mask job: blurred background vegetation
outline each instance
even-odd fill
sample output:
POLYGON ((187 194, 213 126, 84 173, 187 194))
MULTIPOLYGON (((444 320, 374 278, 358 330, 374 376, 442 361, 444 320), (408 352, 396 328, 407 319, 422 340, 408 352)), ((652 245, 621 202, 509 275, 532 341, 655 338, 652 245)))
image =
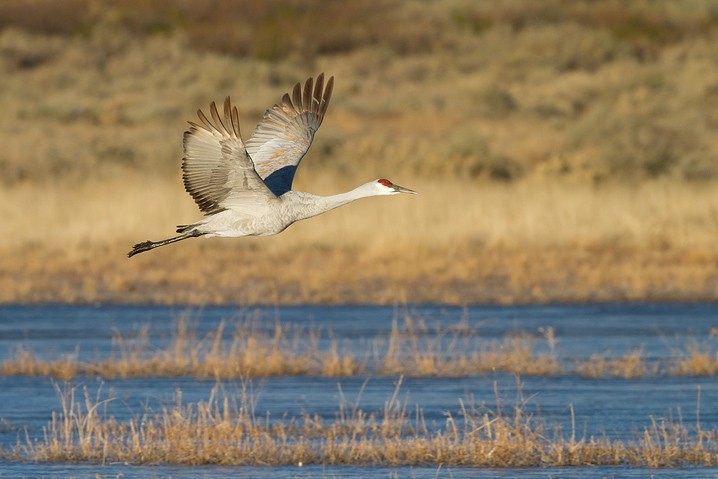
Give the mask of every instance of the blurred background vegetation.
POLYGON ((196 109, 230 94, 239 106, 246 137, 263 111, 295 83, 322 70, 337 77, 337 88, 329 116, 303 170, 369 179, 363 171, 426 176, 458 176, 491 181, 512 181, 527 177, 574 178, 591 182, 637 180, 665 177, 688 181, 716 179, 718 167, 718 2, 702 0, 673 1, 515 0, 497 2, 458 0, 409 2, 396 0, 334 2, 330 0, 228 0, 5 0, 0 3, 0 52, 3 147, 0 157, 3 183, 43 180, 103 178, 140 168, 152 175, 178 174, 182 130, 196 109))
POLYGON ((718 0, 506 0, 378 1, 284 0, 3 0, 0 4, 0 172, 0 214, 5 234, 0 236, 0 301, 166 301, 205 302, 428 301, 451 302, 718 298, 718 51, 718 0), (175 224, 195 222, 200 216, 181 184, 182 134, 197 109, 230 95, 239 109, 243 135, 247 139, 264 112, 297 82, 322 72, 337 78, 328 114, 295 180, 296 189, 330 195, 382 176, 422 192, 419 197, 363 202, 292 227, 280 236, 258 240, 189 242, 128 261, 124 255, 133 242, 171 236, 175 224), (275 264, 285 265, 281 278, 275 264))

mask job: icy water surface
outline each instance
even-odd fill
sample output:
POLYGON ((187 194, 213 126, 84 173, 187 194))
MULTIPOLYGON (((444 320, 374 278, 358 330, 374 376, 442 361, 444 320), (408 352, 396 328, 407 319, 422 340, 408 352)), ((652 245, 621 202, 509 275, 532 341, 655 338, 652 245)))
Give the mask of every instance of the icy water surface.
MULTIPOLYGON (((111 350, 113 331, 130 338, 141 327, 149 324, 152 346, 161 347, 170 337, 179 315, 189 316, 199 338, 216 329, 220 322, 251 321, 271 335, 277 321, 323 332, 320 347, 328 347, 330 337, 338 341, 343 351, 356 349, 358 354, 374 338, 388 338, 393 321, 407 313, 432 328, 461 325, 487 341, 501 339, 511 331, 523 331, 539 335, 552 327, 556 337, 556 352, 563 361, 589 358, 592 354, 621 355, 640 347, 646 361, 667 361, 679 353, 680 347, 693 343, 715 347, 718 324, 718 305, 617 305, 586 306, 476 307, 465 309, 445 307, 415 307, 398 310, 382 307, 300 307, 243 311, 229 306, 190 311, 167 307, 91 306, 0 306, 0 362, 12 356, 19 344, 51 358, 70 353, 85 361, 106 357, 111 350)), ((650 423, 650 418, 680 417, 687 425, 699 422, 704 429, 718 428, 718 381, 714 378, 651 376, 638 379, 589 379, 568 375, 552 377, 521 377, 522 398, 527 409, 537 413, 548 422, 570 430, 572 407, 579 435, 604 435, 628 440, 650 423)), ((333 478, 450 477, 591 478, 595 477, 718 478, 718 469, 686 468, 659 470, 623 467, 536 469, 333 467, 193 467, 63 464, 55 465, 0 461, 0 477, 87 477, 99 474, 105 477, 270 477, 333 478)), ((343 399, 368 412, 380 412, 396 388, 397 377, 360 377, 345 378, 289 377, 255 379, 251 386, 257 401, 257 415, 276 420, 305 413, 334 418, 343 399)), ((398 397, 412 408, 420 407, 427 422, 442 425, 448 414, 459 416, 462 403, 494 404, 496 387, 505 404, 513 404, 517 397, 516 378, 505 373, 463 378, 404 378, 398 397)), ((122 420, 171 404, 176 390, 181 389, 185 404, 207 399, 216 381, 187 378, 140 378, 112 380, 76 378, 72 384, 86 386, 92 393, 117 398, 108 405, 108 413, 122 420)), ((51 379, 40 377, 0 377, 0 447, 7 449, 26 437, 39 438, 53 411, 60 407, 51 379)), ((222 384, 229 394, 241 388, 236 380, 222 384)))

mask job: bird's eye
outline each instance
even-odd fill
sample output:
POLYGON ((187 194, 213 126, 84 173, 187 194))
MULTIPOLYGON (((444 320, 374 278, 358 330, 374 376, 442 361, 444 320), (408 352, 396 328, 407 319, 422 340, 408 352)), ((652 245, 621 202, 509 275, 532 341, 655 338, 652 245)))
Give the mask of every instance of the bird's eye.
POLYGON ((389 187, 389 188, 393 186, 391 182, 388 180, 383 178, 378 180, 378 183, 382 184, 384 186, 389 187))

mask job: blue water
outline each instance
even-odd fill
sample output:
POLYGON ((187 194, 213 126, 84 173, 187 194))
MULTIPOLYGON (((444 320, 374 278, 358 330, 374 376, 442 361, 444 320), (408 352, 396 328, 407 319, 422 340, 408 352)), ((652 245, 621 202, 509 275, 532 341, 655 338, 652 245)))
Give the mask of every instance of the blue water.
MULTIPOLYGON (((502 339, 510 331, 525 331, 541 337, 546 328, 555 328, 557 355, 564 360, 585 359, 596 353, 606 356, 621 355, 640 347, 647 361, 666 361, 676 356, 681 346, 695 342, 715 349, 718 338, 710 335, 718 325, 718 305, 615 304, 576 306, 473 307, 467 309, 437 306, 404 308, 372 307, 297 307, 242 310, 235 307, 213 307, 196 310, 150 306, 0 306, 0 361, 12 356, 19 344, 38 354, 56 358, 69 353, 87 361, 108 356, 114 330, 130 338, 143 326, 149 325, 152 344, 159 347, 170 338, 179 316, 188 317, 199 338, 215 330, 222 320, 230 336, 235 322, 252 324, 254 328, 271 335, 277 321, 306 332, 309 328, 324 331, 319 347, 328 347, 330 337, 338 340, 344 350, 365 348, 373 339, 387 337, 394 321, 401 325, 405 314, 425 322, 428 336, 435 328, 461 326, 483 341, 502 339)), ((504 404, 525 403, 523 407, 569 432, 571 407, 575 413, 577 433, 631 439, 648 424, 651 418, 681 417, 685 424, 695 424, 698 410, 703 429, 718 428, 718 382, 717 378, 650 376, 636 380, 582 378, 570 375, 543 378, 521 377, 520 392, 515 378, 507 373, 464 378, 403 378, 398 398, 412 409, 420 407, 427 422, 441 427, 449 413, 458 418, 462 403, 494 407, 496 387, 504 404)), ((438 468, 325 467, 317 466, 260 468, 238 467, 190 467, 62 464, 55 465, 0 461, 0 477, 86 477, 97 473, 105 477, 357 477, 378 478, 401 477, 680 477, 718 477, 718 469, 690 468, 651 470, 638 468, 502 469, 438 468)), ((347 378, 287 377, 256 379, 250 384, 257 399, 256 414, 276 420, 305 413, 335 418, 340 402, 357 403, 363 411, 381 411, 395 389, 399 378, 363 376, 347 378)), ((136 378, 116 381, 83 376, 72 383, 86 387, 93 396, 117 398, 107 405, 107 412, 122 420, 172 404, 175 392, 181 388, 185 404, 207 399, 216 381, 190 378, 136 378)), ((0 446, 7 450, 26 435, 39 439, 52 411, 60 408, 54 385, 64 386, 47 378, 0 377, 0 446)), ((241 388, 236 380, 222 384, 226 394, 233 394, 241 388)))

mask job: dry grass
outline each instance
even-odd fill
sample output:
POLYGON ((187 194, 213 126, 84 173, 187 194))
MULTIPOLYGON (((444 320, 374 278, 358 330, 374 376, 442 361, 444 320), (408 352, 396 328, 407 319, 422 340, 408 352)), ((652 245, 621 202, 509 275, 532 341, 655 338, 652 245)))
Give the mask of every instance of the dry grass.
POLYGON ((461 377, 501 372, 529 376, 576 375, 593 378, 617 378, 632 379, 648 376, 714 376, 718 374, 718 357, 707 343, 701 348, 690 346, 686 351, 676 350, 670 360, 646 362, 640 350, 616 356, 595 354, 586 360, 569 360, 561 358, 553 349, 556 339, 550 327, 544 337, 519 332, 510 334, 500 341, 483 341, 463 323, 443 329, 432 328, 407 316, 401 326, 395 321, 388 338, 368 338, 360 345, 347 345, 331 339, 328 347, 320 348, 318 340, 330 338, 332 333, 313 329, 300 330, 290 325, 276 324, 273 334, 262 333, 248 323, 238 325, 233 333, 226 334, 224 322, 205 337, 199 339, 184 319, 178 321, 170 339, 164 345, 150 339, 148 326, 141 328, 135 337, 124 338, 117 332, 113 338, 113 348, 107 358, 80 362, 76 353, 57 359, 47 358, 19 345, 13 356, 0 363, 0 375, 46 376, 68 380, 78 376, 99 376, 108 378, 188 376, 198 378, 230 379, 297 375, 339 377, 366 375, 426 377, 461 377))
POLYGON ((696 180, 716 178, 715 104, 718 98, 713 78, 717 65, 711 49, 718 34, 718 15, 708 2, 677 5, 669 0, 627 7, 587 1, 552 1, 537 7, 527 0, 496 5, 472 4, 458 0, 417 8, 409 2, 385 0, 370 8, 358 2, 339 7, 330 1, 293 2, 273 0, 259 4, 242 0, 214 6, 195 0, 178 5, 164 0, 105 1, 106 9, 86 5, 86 0, 59 3, 45 0, 30 4, 13 0, 0 5, 0 60, 10 73, 0 80, 5 114, 0 124, 14 133, 3 152, 4 182, 104 179, 145 168, 166 177, 176 166, 184 121, 197 108, 231 93, 239 106, 247 135, 260 114, 295 82, 322 69, 337 75, 337 92, 313 155, 312 172, 330 171, 333 177, 385 168, 400 175, 455 175, 504 181, 535 176, 580 178, 597 181, 666 177, 696 180))
POLYGON ((306 335, 288 333, 278 323, 272 335, 267 335, 245 325, 239 325, 231 336, 229 342, 225 344, 224 322, 204 338, 197 338, 185 320, 179 320, 167 345, 163 347, 153 346, 148 333, 149 327, 142 327, 135 337, 124 338, 117 332, 113 338, 113 348, 108 358, 89 362, 79 361, 75 354, 58 361, 44 361, 27 349, 19 347, 14 359, 5 361, 0 367, 0 374, 19 375, 45 375, 68 380, 78 375, 95 375, 110 378, 148 376, 168 377, 181 376, 224 379, 231 378, 301 375, 349 376, 363 371, 363 364, 350 355, 341 355, 335 342, 329 350, 320 351, 317 346, 319 332, 311 331, 306 335))
POLYGON ((0 215, 6 234, 0 235, 0 301, 235 303, 444 302, 449 303, 716 299, 718 289, 717 254, 713 245, 718 229, 716 106, 718 102, 714 46, 718 33, 718 17, 710 2, 661 2, 620 5, 604 2, 552 0, 537 7, 527 0, 485 4, 455 0, 422 6, 389 0, 368 7, 358 2, 340 8, 322 0, 212 3, 145 0, 90 2, 86 0, 25 2, 12 0, 0 4, 0 65, 8 74, 0 76, 1 130, 7 132, 0 158, 0 215), (170 236, 175 224, 195 221, 199 215, 180 182, 181 135, 196 109, 230 94, 240 110, 245 137, 268 106, 295 82, 322 70, 338 78, 330 111, 297 178, 296 188, 330 195, 383 175, 420 191, 421 197, 366 201, 296 226, 274 239, 184 243, 127 261, 124 255, 133 242, 170 236))
POLYGON ((480 338, 463 324, 443 330, 429 329, 420 320, 417 324, 411 317, 406 317, 404 327, 400 328, 395 322, 385 348, 380 340, 374 350, 387 351, 377 358, 376 374, 389 375, 456 377, 497 372, 505 372, 530 376, 548 376, 564 373, 562 365, 554 352, 538 352, 540 340, 533 336, 525 333, 510 334, 502 341, 495 341, 488 344, 478 342, 480 338))
MULTIPOLYGON (((613 377, 618 377, 626 379, 633 379, 645 376, 648 372, 648 369, 643 358, 641 350, 637 350, 620 357, 606 358, 596 354, 592 355, 589 360, 585 361, 577 362, 575 366, 575 372, 579 375, 592 378, 613 377)), ((688 367, 677 374, 679 375, 696 375, 697 371, 688 367)), ((662 368, 657 364, 652 364, 652 373, 657 374, 662 368)))
POLYGON ((692 344, 688 349, 688 353, 681 356, 676 365, 673 366, 672 370, 673 374, 682 375, 709 376, 718 375, 718 354, 707 345, 692 344))
POLYGON ((175 405, 165 407, 161 413, 150 413, 123 422, 102 413, 106 400, 90 397, 86 390, 83 397, 77 397, 76 389, 66 386, 63 390, 57 388, 63 411, 53 414, 41 440, 20 443, 6 455, 16 458, 42 462, 126 462, 138 464, 205 464, 290 465, 305 464, 490 466, 495 467, 618 465, 661 467, 692 465, 714 466, 718 462, 717 431, 687 426, 680 422, 652 419, 651 424, 633 440, 624 442, 603 437, 577 437, 575 430, 564 433, 557 427, 552 427, 516 406, 511 409, 498 403, 494 409, 463 407, 458 417, 449 416, 443 424, 427 424, 419 414, 414 421, 407 414, 407 406, 397 399, 397 390, 382 412, 376 413, 341 407, 333 421, 307 415, 272 424, 255 415, 253 400, 244 387, 238 398, 215 388, 207 401, 185 405, 179 391, 175 405))
MULTIPOLYGON (((124 255, 135 241, 171 236, 173 224, 188 223, 200 217, 178 183, 135 178, 130 184, 123 181, 73 188, 47 187, 39 198, 33 186, 17 186, 8 191, 11 202, 0 202, 0 213, 12 234, 0 238, 0 301, 133 302, 274 304, 283 303, 382 303, 431 301, 457 304, 479 302, 501 303, 584 300, 588 301, 714 299, 718 285, 714 239, 718 233, 718 189, 668 183, 645 184, 638 187, 609 186, 594 188, 526 182, 519 191, 513 186, 453 181, 443 185, 417 179, 406 184, 421 191, 420 197, 368 200, 294 226, 275 238, 192 240, 128 260, 124 255)), ((307 189, 324 193, 338 192, 344 187, 316 178, 307 189)))

